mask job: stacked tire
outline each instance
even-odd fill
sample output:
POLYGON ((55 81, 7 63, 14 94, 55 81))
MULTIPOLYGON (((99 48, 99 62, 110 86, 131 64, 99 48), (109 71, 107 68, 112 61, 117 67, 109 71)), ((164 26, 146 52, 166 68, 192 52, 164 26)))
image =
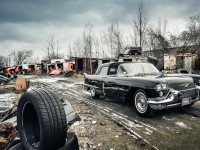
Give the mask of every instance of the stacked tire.
POLYGON ((61 101, 56 94, 49 90, 43 89, 35 90, 29 91, 23 94, 20 99, 18 104, 17 115, 17 128, 20 139, 20 141, 9 149, 15 150, 15 145, 19 147, 16 150, 19 149, 20 145, 26 150, 77 150, 79 149, 77 137, 74 133, 67 133, 68 126, 67 125, 66 115, 64 109, 64 107, 61 101))

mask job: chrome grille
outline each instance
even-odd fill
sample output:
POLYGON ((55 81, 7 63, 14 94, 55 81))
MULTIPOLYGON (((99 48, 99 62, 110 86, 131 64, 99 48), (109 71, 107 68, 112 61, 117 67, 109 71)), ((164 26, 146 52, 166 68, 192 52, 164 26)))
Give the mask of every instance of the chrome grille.
POLYGON ((181 96, 179 97, 183 98, 192 97, 197 97, 197 90, 195 89, 191 89, 189 90, 181 91, 181 96))
POLYGON ((185 84, 187 83, 175 83, 167 85, 171 88, 175 89, 176 90, 184 90, 192 88, 195 88, 195 84, 193 83, 185 84))

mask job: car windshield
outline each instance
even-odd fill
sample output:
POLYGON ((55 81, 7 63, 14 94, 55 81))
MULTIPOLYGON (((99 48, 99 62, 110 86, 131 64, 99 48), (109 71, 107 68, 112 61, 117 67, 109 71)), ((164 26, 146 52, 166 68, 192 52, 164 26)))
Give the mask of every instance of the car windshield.
POLYGON ((121 66, 125 71, 126 75, 139 75, 154 74, 159 74, 159 72, 156 67, 152 64, 148 63, 123 63, 125 64, 121 64, 121 66))

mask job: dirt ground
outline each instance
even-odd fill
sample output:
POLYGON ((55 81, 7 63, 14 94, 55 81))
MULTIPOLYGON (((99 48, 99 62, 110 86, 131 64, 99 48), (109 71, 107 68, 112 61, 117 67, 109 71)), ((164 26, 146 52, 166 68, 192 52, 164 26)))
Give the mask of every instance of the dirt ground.
MULTIPOLYGON (((46 88, 56 92, 64 101, 69 101, 80 117, 82 121, 78 121, 71 125, 68 130, 76 133, 79 141, 80 150, 90 150, 94 149, 101 150, 143 150, 164 149, 199 150, 200 148, 199 138, 200 128, 200 103, 198 102, 190 108, 166 110, 166 111, 157 112, 152 118, 146 119, 139 117, 135 112, 132 107, 107 99, 95 100, 91 98, 90 93, 83 88, 83 78, 80 74, 78 77, 72 77, 68 78, 60 76, 59 77, 39 76, 25 76, 30 82, 30 86, 29 90, 33 89, 46 88)), ((7 93, 0 96, 0 100, 7 98, 7 101, 12 101, 19 98, 19 94, 7 93)))
MULTIPOLYGON (((146 142, 130 134, 125 128, 102 113, 97 110, 97 108, 79 99, 79 100, 75 99, 74 97, 66 96, 66 93, 62 91, 68 90, 69 86, 68 88, 62 88, 58 93, 60 97, 64 100, 69 101, 80 117, 82 121, 78 121, 73 124, 73 125, 69 127, 69 131, 75 132, 78 138, 80 149, 81 150, 90 150, 94 149, 99 150, 143 150, 143 149, 147 150, 151 150, 156 149, 146 142)), ((41 88, 45 87, 44 86, 41 82, 45 81, 44 77, 42 80, 36 80, 30 84, 30 89, 41 88)), ((83 80, 82 76, 77 77, 79 78, 69 78, 64 82, 66 83, 70 85, 70 84, 82 82, 83 80)), ((57 81, 58 85, 60 80, 57 81)), ((62 78, 60 82, 63 82, 62 78)), ((48 88, 54 88, 52 87, 54 86, 50 87, 48 88)), ((56 78, 53 79, 57 80, 56 78)))
POLYGON ((123 150, 121 149, 128 150, 153 149, 150 145, 143 141, 136 139, 129 134, 123 127, 118 124, 117 124, 109 118, 99 112, 94 108, 87 104, 83 102, 81 102, 70 100, 71 103, 81 118, 81 121, 76 123, 70 127, 70 130, 76 132, 79 140, 80 148, 83 149, 96 149, 103 150, 101 149, 110 150, 123 150))

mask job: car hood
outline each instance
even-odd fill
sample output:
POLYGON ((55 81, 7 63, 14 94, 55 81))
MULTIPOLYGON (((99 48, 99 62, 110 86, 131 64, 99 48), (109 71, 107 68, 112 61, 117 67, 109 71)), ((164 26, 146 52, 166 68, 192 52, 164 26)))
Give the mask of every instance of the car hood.
POLYGON ((191 77, 197 82, 199 82, 200 78, 200 75, 198 74, 167 74, 164 76, 172 77, 176 77, 174 76, 179 77, 191 77))
POLYGON ((162 82, 170 84, 173 83, 194 83, 193 79, 191 77, 187 76, 171 76, 163 75, 165 76, 157 75, 147 75, 143 76, 134 76, 136 77, 131 76, 130 79, 134 79, 132 78, 143 80, 155 82, 162 82))
POLYGON ((193 79, 190 77, 184 77, 168 76, 162 76, 164 77, 160 77, 160 79, 165 81, 168 85, 168 87, 178 90, 182 90, 191 88, 195 88, 195 84, 193 79))
POLYGON ((132 77, 128 77, 118 78, 122 80, 121 81, 125 80, 131 84, 134 83, 134 85, 138 85, 139 84, 144 85, 150 88, 151 87, 155 87, 157 84, 162 83, 166 83, 168 87, 168 88, 172 88, 176 90, 183 90, 193 88, 195 88, 195 84, 193 79, 191 77, 187 77, 183 76, 184 77, 170 76, 160 76, 156 75, 152 76, 152 75, 150 76, 139 76, 135 77, 131 76, 132 77))
POLYGON ((168 84, 175 83, 184 83, 182 82, 187 83, 194 83, 193 79, 191 77, 187 77, 183 76, 184 77, 178 76, 180 77, 174 76, 161 76, 156 78, 164 81, 168 83, 168 84))

